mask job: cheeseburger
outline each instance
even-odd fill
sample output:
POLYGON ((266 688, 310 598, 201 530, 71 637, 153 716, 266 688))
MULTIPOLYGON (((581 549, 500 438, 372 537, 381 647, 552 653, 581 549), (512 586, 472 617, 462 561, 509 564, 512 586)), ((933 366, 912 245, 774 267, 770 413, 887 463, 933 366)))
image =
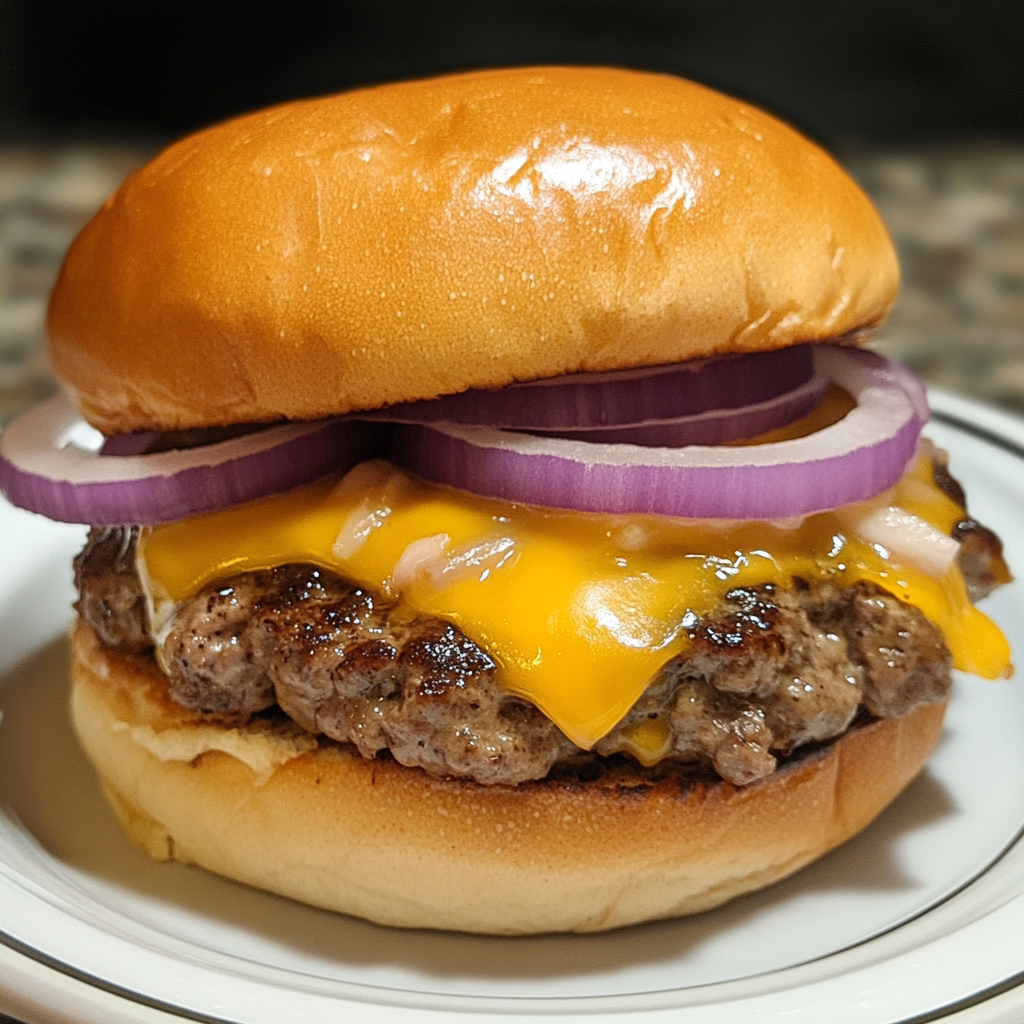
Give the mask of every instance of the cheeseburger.
POLYGON ((864 828, 919 772, 939 734, 953 666, 991 678, 1009 673, 1007 642, 972 602, 1009 578, 996 537, 971 518, 942 453, 919 435, 928 415, 923 388, 907 371, 857 346, 882 321, 898 289, 897 259, 880 219, 858 187, 816 146, 759 110, 677 78, 619 70, 545 68, 483 72, 370 88, 245 116, 178 142, 125 182, 72 244, 53 295, 48 320, 52 359, 66 392, 9 427, 0 440, 0 484, 15 504, 93 527, 76 565, 72 719, 112 807, 132 838, 154 857, 187 862, 295 899, 393 925, 504 934, 596 930, 705 910, 789 874, 864 828))

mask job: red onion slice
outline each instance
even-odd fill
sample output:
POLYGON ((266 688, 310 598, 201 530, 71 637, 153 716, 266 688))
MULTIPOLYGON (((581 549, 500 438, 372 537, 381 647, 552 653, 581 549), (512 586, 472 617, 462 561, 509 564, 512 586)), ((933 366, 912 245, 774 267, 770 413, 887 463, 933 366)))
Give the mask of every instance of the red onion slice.
POLYGON ((752 519, 788 518, 836 508, 872 497, 896 483, 912 457, 928 410, 923 388, 910 372, 874 353, 831 346, 818 346, 815 354, 816 372, 849 392, 858 405, 842 420, 806 437, 749 447, 646 448, 628 444, 597 444, 450 424, 398 427, 393 458, 428 479, 487 496, 557 508, 610 513, 654 514, 693 518, 752 519))
MULTIPOLYGON (((805 384, 766 401, 734 409, 716 409, 695 415, 624 425, 552 432, 555 437, 605 444, 625 443, 650 447, 680 447, 686 445, 716 445, 755 436, 787 425, 812 411, 829 387, 828 377, 816 373, 805 384)), ((534 427, 531 433, 548 434, 534 427)))
POLYGON ((343 471, 370 456, 370 425, 337 420, 273 427, 210 445, 146 455, 99 455, 103 437, 84 422, 68 400, 60 395, 37 406, 7 426, 0 436, 0 492, 16 505, 61 521, 96 525, 153 524, 167 522, 281 492, 334 471, 343 471))
POLYGON ((443 422, 490 426, 505 429, 557 431, 665 420, 685 415, 692 416, 719 409, 733 409, 770 401, 807 383, 813 374, 812 346, 804 345, 775 351, 726 356, 680 364, 606 373, 581 373, 511 385, 499 391, 473 390, 432 400, 396 405, 380 410, 356 414, 359 418, 390 422, 421 423, 443 422))

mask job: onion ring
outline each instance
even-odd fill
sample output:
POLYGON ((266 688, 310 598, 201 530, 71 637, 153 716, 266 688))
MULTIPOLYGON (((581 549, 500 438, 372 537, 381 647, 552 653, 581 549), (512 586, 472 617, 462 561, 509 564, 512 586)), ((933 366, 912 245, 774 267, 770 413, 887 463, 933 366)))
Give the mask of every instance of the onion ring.
POLYGON ((899 481, 913 455, 928 412, 923 386, 909 371, 873 353, 821 344, 815 352, 816 371, 851 394, 858 405, 840 421, 806 437, 748 447, 646 448, 629 444, 598 444, 447 423, 397 427, 392 458, 427 479, 486 496, 556 508, 609 513, 654 514, 689 518, 751 520, 789 518, 836 508, 872 497, 899 481))
POLYGON ((716 409, 694 415, 638 423, 545 432, 536 427, 528 432, 594 443, 615 444, 622 443, 653 447, 680 447, 686 445, 716 445, 752 437, 787 425, 810 412, 828 389, 829 380, 821 374, 815 374, 803 385, 765 401, 737 408, 716 409))
POLYGON ((678 364, 604 373, 580 373, 514 384, 497 391, 475 390, 353 414, 353 418, 400 423, 457 423, 518 430, 559 431, 662 421, 683 416, 693 416, 719 409, 735 409, 771 400, 806 384, 813 375, 812 345, 802 345, 779 350, 717 357, 678 364))
POLYGON ((101 525, 152 524, 167 522, 279 493, 334 471, 344 471, 372 454, 369 424, 336 420, 281 425, 197 448, 174 450, 145 455, 99 455, 103 436, 88 426, 65 396, 58 396, 44 402, 8 425, 0 436, 0 490, 11 503, 60 521, 101 525))

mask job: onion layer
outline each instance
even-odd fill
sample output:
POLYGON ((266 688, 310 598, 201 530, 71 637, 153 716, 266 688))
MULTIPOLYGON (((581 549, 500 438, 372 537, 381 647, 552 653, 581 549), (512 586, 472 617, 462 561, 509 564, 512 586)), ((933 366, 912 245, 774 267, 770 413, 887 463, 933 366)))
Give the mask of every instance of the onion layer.
POLYGON ((836 508, 872 497, 896 483, 915 452, 920 431, 928 415, 923 386, 909 371, 873 353, 819 344, 815 352, 816 372, 850 393, 858 405, 844 419, 807 437, 749 447, 644 448, 633 444, 598 444, 446 423, 397 427, 392 458, 428 479, 487 496, 552 507, 609 513, 654 514, 693 518, 754 519, 788 518, 836 508))
POLYGON ((99 455, 103 438, 82 420, 68 400, 58 395, 13 421, 0 435, 0 492, 16 505, 61 521, 97 525, 153 524, 167 522, 281 492, 333 471, 344 471, 371 454, 370 425, 337 420, 273 427, 210 445, 146 455, 99 455))
MULTIPOLYGON (((809 413, 823 396, 829 385, 828 377, 816 373, 804 384, 769 400, 737 408, 715 409, 699 414, 638 423, 551 432, 551 436, 603 444, 630 444, 648 447, 680 447, 686 445, 716 445, 751 437, 785 426, 809 413)), ((530 433, 549 433, 535 428, 530 433)))
POLYGON ((692 417, 714 410, 727 410, 768 402, 809 382, 813 371, 812 345, 803 345, 775 351, 731 355, 680 364, 606 373, 582 373, 511 385, 499 391, 469 391, 432 400, 402 404, 355 416, 376 421, 415 423, 445 422, 489 426, 493 428, 552 432, 668 420, 684 416, 692 417))

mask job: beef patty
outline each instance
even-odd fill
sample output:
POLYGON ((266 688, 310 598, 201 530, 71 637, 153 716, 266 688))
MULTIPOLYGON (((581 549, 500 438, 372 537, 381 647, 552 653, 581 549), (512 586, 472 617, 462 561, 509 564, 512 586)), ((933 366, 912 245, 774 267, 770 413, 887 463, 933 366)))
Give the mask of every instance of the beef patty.
MULTIPOLYGON (((365 758, 387 751, 399 762, 441 776, 471 778, 483 784, 512 784, 544 777, 555 767, 586 756, 537 707, 502 691, 499 670, 486 651, 446 621, 406 615, 341 577, 311 565, 297 564, 223 579, 181 604, 155 657, 167 675, 173 699, 230 728, 276 705, 309 732, 354 745, 365 758)), ((739 786, 772 773, 780 756, 842 734, 859 714, 895 717, 946 697, 950 684, 950 657, 940 633, 918 610, 866 581, 846 588, 797 580, 790 589, 769 585, 731 590, 713 614, 691 626, 687 651, 665 665, 624 719, 594 747, 597 755, 631 754, 648 763, 661 758, 710 766, 724 779, 739 786)), ((108 646, 136 656, 153 650, 134 555, 137 532, 132 528, 94 529, 76 563, 80 613, 108 646)), ((1008 577, 997 537, 966 517, 956 528, 965 539, 960 562, 974 597, 1008 577)), ((957 485, 938 464, 936 476, 950 488, 957 485)))

